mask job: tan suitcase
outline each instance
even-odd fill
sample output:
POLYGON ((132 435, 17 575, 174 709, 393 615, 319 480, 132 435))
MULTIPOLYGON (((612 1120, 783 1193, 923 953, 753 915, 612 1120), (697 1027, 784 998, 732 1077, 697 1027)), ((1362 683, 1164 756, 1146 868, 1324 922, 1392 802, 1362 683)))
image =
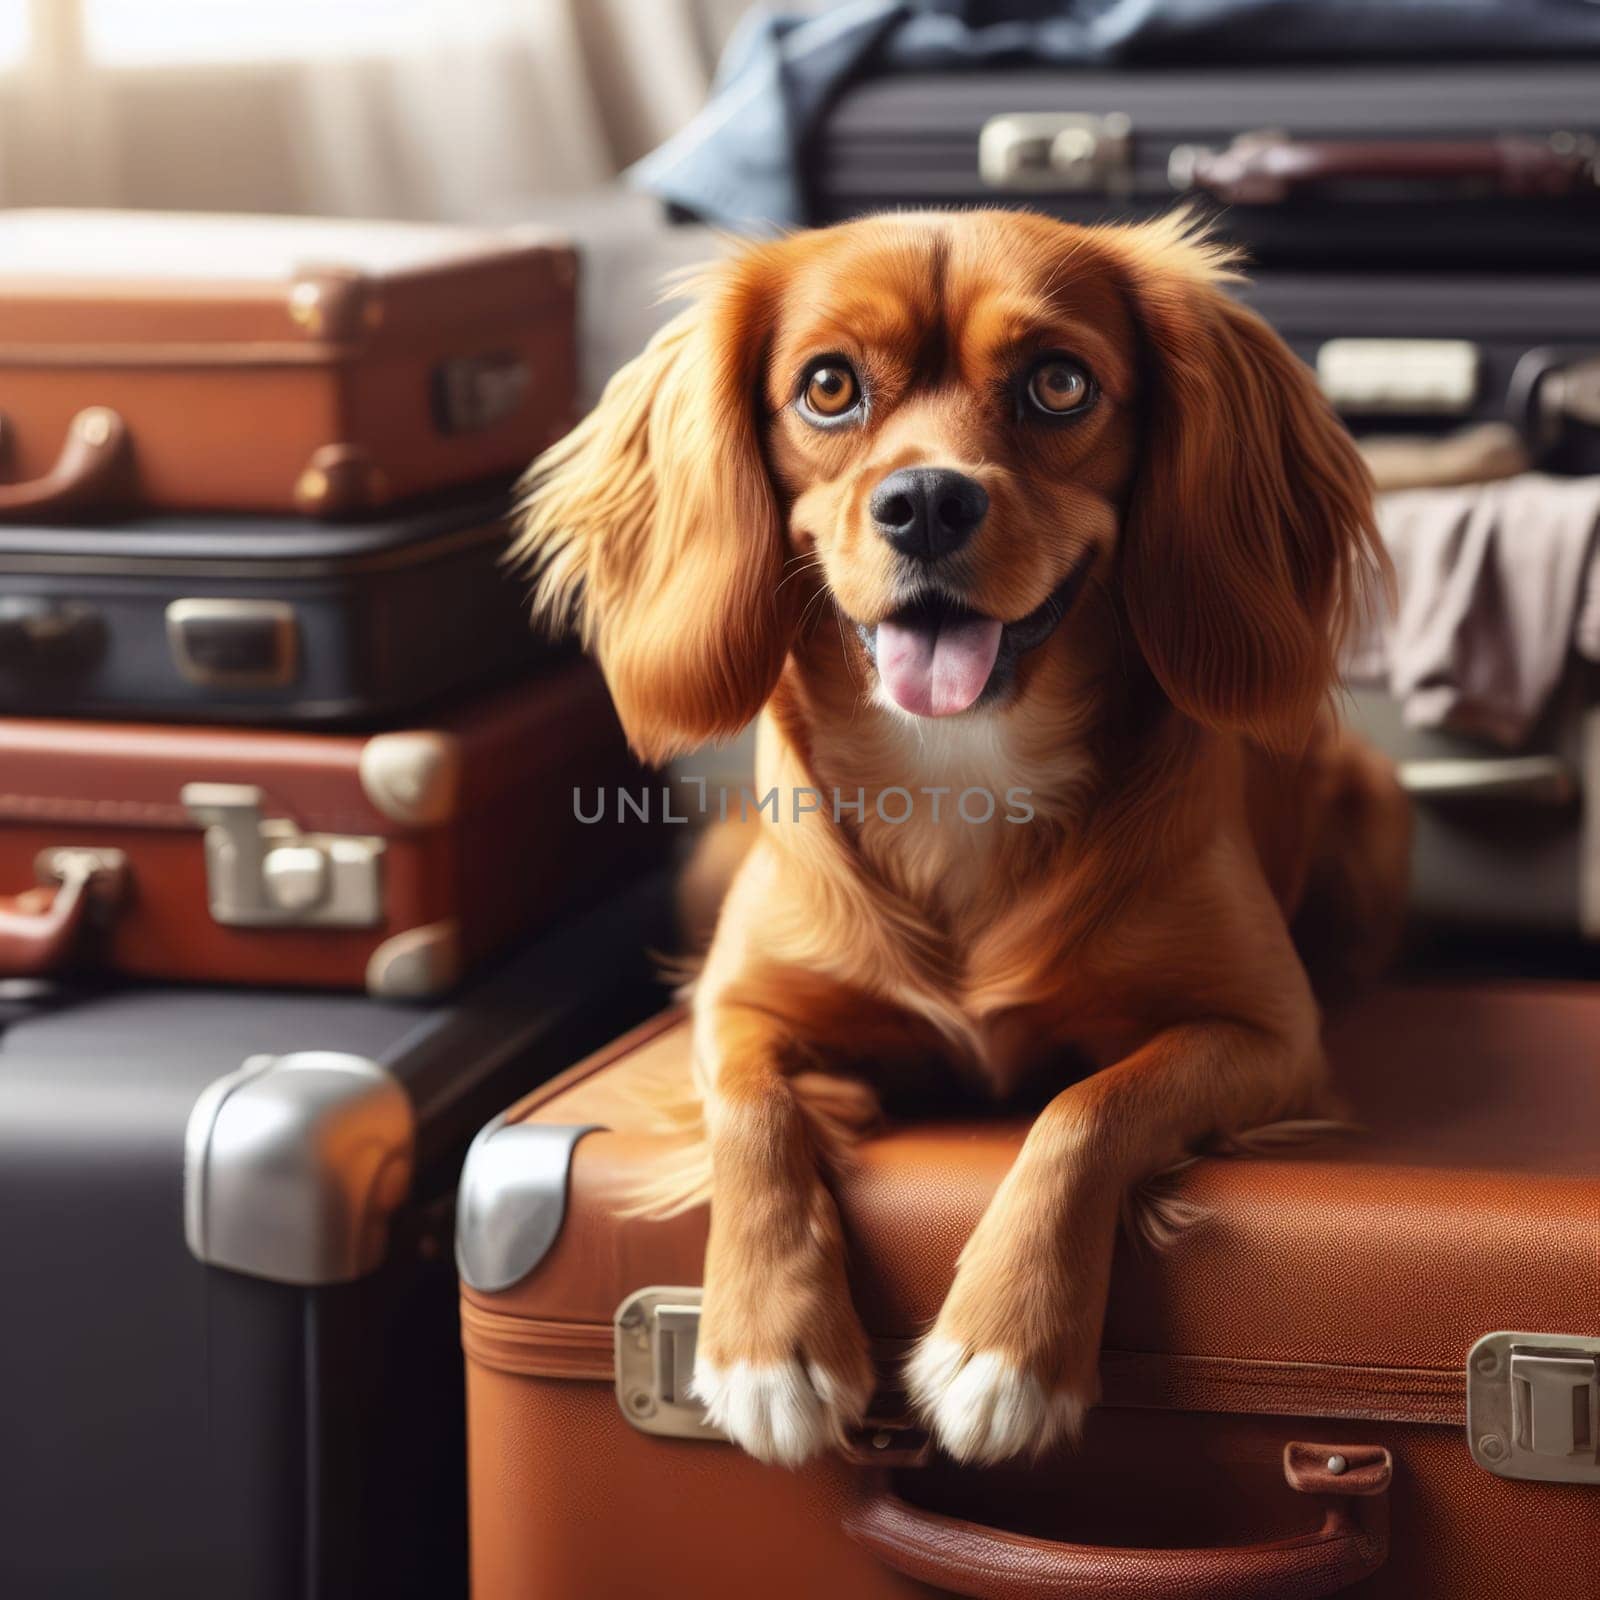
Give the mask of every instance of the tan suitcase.
POLYGON ((149 978, 361 989, 395 999, 436 996, 503 945, 656 862, 663 833, 636 820, 583 823, 574 802, 574 786, 642 786, 597 669, 571 657, 536 679, 395 731, 355 734, 0 718, 0 978, 98 968, 149 978))
MULTIPOLYGON (((619 1595, 693 1595, 702 1600, 886 1600, 945 1594, 998 1600, 1290 1600, 1344 1593, 1370 1600, 1595 1600, 1600 1593, 1600 988, 1529 985, 1396 987, 1373 995, 1329 1029, 1330 1052, 1366 1134, 1266 1159, 1202 1161, 1187 1172, 1181 1194, 1210 1213, 1162 1256, 1125 1248, 1117 1259, 1102 1358, 1103 1396, 1080 1445, 1031 1466, 971 1471, 931 1457, 888 1387, 852 1451, 791 1474, 708 1437, 687 1394, 706 1221, 703 1210, 665 1223, 618 1220, 614 1202, 663 1144, 639 1128, 638 1086, 687 1073, 688 1027, 669 1013, 531 1095, 481 1134, 465 1166, 458 1211, 475 1600, 606 1600, 619 1595)), ((840 1192, 856 1298, 888 1378, 908 1340, 931 1322, 966 1237, 1021 1143, 1021 1122, 959 1122, 901 1129, 868 1143, 840 1192)))
POLYGON ((297 511, 311 516, 344 516, 448 486, 517 470, 570 425, 575 399, 575 255, 565 244, 528 232, 295 218, 102 212, 18 211, 0 214, 0 517, 33 517, 120 508, 297 511))

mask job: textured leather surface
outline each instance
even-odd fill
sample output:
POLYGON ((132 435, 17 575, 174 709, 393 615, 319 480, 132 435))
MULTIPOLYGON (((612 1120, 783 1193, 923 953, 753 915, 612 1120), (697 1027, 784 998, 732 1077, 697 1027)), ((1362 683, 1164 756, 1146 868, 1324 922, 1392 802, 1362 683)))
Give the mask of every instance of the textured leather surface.
POLYGON ((361 987, 372 950, 400 931, 448 919, 459 919, 465 956, 474 960, 649 861, 660 848, 660 834, 645 826, 582 825, 573 814, 572 781, 640 784, 597 670, 572 659, 531 682, 435 720, 459 748, 461 777, 453 816, 436 826, 406 826, 381 813, 363 791, 359 770, 366 736, 0 718, 0 890, 16 892, 35 882, 35 857, 46 848, 73 844, 121 849, 129 861, 129 893, 111 925, 86 955, 124 972, 149 977, 361 987), (384 918, 374 929, 223 928, 209 914, 202 833, 179 801, 188 782, 255 784, 264 791, 266 816, 289 818, 308 831, 383 836, 384 918))
MULTIPOLYGON (((1108 1351, 1220 1361, 1385 1369, 1390 1411, 1409 1416, 1406 1394, 1446 1401, 1476 1337, 1498 1327, 1600 1333, 1600 1008, 1600 991, 1573 984, 1484 987, 1422 986, 1381 990, 1336 1020, 1327 1035, 1338 1081, 1365 1132, 1264 1159, 1202 1161, 1182 1177, 1179 1192, 1211 1213, 1160 1258, 1126 1246, 1116 1262, 1104 1341, 1108 1351)), ((955 1257, 1021 1143, 1025 1123, 996 1121, 902 1127, 866 1144, 841 1191, 857 1298, 870 1332, 885 1338, 909 1338, 930 1322, 953 1275, 955 1257)), ((561 1320, 605 1323, 625 1294, 647 1282, 699 1282, 705 1214, 645 1225, 619 1223, 611 1212, 631 1173, 662 1147, 653 1135, 618 1132, 588 1136, 577 1153, 568 1226, 538 1273, 491 1301, 493 1309, 561 1320)), ((687 1073, 685 1028, 650 1036, 619 1065, 558 1080, 517 1114, 624 1129, 641 1124, 640 1087, 687 1073)), ((1256 1409, 1326 1386, 1323 1374, 1294 1375, 1291 1392, 1275 1396, 1258 1366, 1256 1409)))
POLYGON ((25 213, 0 224, 0 238, 16 236, 20 255, 0 251, 0 345, 4 345, 8 480, 44 477, 62 448, 71 418, 88 405, 111 407, 126 421, 133 446, 132 501, 153 508, 294 510, 302 477, 320 451, 335 446, 355 464, 355 501, 336 503, 351 485, 329 484, 325 511, 336 514, 519 468, 570 425, 576 397, 575 256, 565 245, 483 232, 412 229, 404 241, 387 225, 320 224, 294 219, 166 218, 137 214, 32 218, 25 213), (529 377, 506 415, 482 427, 452 432, 435 417, 442 364, 509 357, 523 362, 529 377), (80 255, 37 272, 30 243, 80 255))
MULTIPOLYGON (((693 1595, 698 1600, 907 1600, 945 1592, 889 1570, 847 1536, 841 1522, 867 1486, 854 1469, 831 1457, 796 1474, 754 1462, 727 1445, 650 1438, 629 1427, 608 1384, 519 1377, 468 1365, 470 1507, 474 1600, 609 1600, 618 1595, 693 1595)), ((1109 1549, 1241 1544, 1310 1534, 1322 1521, 1321 1501, 1292 1493, 1283 1482, 1280 1454, 1286 1441, 1329 1436, 1325 1421, 1104 1409, 1092 1412, 1083 1444, 1034 1468, 965 1473, 945 1465, 893 1475, 897 1493, 943 1514, 1035 1537, 1076 1540, 1109 1549)), ((1600 1592, 1590 1554, 1600 1539, 1600 1507, 1592 1490, 1569 1486, 1508 1483, 1473 1465, 1458 1428, 1348 1421, 1338 1424, 1339 1443, 1380 1443, 1395 1454, 1389 1557, 1380 1571, 1344 1592, 1356 1600, 1597 1600, 1600 1592)), ((1151 1589, 1148 1600, 1167 1600, 1180 1589, 1151 1589)))
MULTIPOLYGON (((1438 986, 1382 990, 1333 1022, 1328 1037, 1340 1082, 1364 1134, 1267 1159, 1201 1161, 1183 1177, 1180 1192, 1212 1213, 1159 1259, 1125 1248, 1116 1261, 1102 1370, 1109 1403, 1093 1412, 1083 1444, 1031 1470, 960 1471, 946 1464, 896 1474, 895 1492, 942 1515, 1041 1539, 1127 1549, 1246 1545, 1312 1534, 1323 1502, 1286 1486, 1281 1456, 1287 1442, 1331 1439, 1393 1451, 1392 1542, 1386 1566, 1344 1593, 1380 1600, 1600 1600, 1600 1498, 1589 1488, 1502 1481, 1472 1464, 1461 1427, 1464 1354, 1478 1335, 1499 1327, 1600 1334, 1600 991, 1577 985, 1438 986)), ((887 1570, 850 1544, 836 1519, 866 1493, 863 1478, 833 1459, 796 1477, 718 1445, 651 1439, 630 1430, 605 1382, 604 1330, 623 1295, 646 1284, 699 1283, 705 1217, 623 1223, 611 1211, 630 1173, 661 1151, 661 1137, 641 1131, 640 1087, 683 1078, 686 1030, 669 1014, 522 1102, 514 1116, 611 1125, 578 1145, 565 1232, 536 1273, 500 1295, 466 1294, 476 1600, 672 1591, 796 1600, 830 1592, 860 1600, 943 1592, 887 1570)), ((856 1296, 885 1361, 927 1322, 950 1280, 957 1251, 1021 1141, 1024 1124, 972 1121, 894 1130, 866 1144, 842 1194, 856 1296)), ((1192 1570, 1149 1595, 1202 1595, 1192 1570)), ((1329 1591, 1282 1586, 1283 1597, 1329 1591)))

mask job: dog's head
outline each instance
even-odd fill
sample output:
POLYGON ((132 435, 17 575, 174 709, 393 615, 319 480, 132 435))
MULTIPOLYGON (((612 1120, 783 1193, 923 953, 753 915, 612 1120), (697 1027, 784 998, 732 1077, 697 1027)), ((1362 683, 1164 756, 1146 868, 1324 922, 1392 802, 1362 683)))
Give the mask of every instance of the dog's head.
POLYGON ((887 216, 753 246, 696 282, 694 303, 612 382, 592 416, 534 467, 520 541, 546 611, 574 615, 600 660, 633 743, 657 758, 739 729, 769 697, 819 583, 877 698, 911 716, 986 715, 1027 694, 1035 660, 1072 647, 1073 612, 1091 587, 1110 598, 1163 691, 1187 717, 1282 747, 1298 741, 1333 680, 1336 639, 1378 557, 1366 470, 1309 374, 1265 324, 1224 295, 1228 257, 1180 222, 1083 230, 1019 212, 887 216))

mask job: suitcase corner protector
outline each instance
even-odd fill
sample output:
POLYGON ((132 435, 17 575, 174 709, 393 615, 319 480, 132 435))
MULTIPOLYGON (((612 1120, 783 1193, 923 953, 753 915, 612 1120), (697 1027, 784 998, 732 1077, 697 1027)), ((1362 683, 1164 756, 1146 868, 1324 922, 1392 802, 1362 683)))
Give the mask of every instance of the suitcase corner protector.
POLYGON ((485 1294, 509 1289, 535 1270, 558 1238, 565 1218, 569 1174, 574 1150, 585 1133, 600 1131, 598 1125, 512 1124, 503 1114, 486 1125, 473 1140, 463 1164, 457 1198, 456 1259, 459 1273, 467 1286, 485 1294))
POLYGON ((448 731, 433 729, 383 732, 369 738, 361 749, 358 765, 360 784, 369 803, 387 819, 408 827, 434 827, 450 822, 457 816, 463 759, 459 739, 448 731))
POLYGON ((415 1113, 403 1088, 387 1070, 366 1058, 345 1053, 309 1051, 256 1057, 208 1085, 195 1100, 186 1125, 183 1178, 185 1239, 191 1254, 205 1264, 281 1283, 310 1286, 352 1281, 380 1266, 386 1250, 389 1218, 410 1192, 415 1156, 415 1113))

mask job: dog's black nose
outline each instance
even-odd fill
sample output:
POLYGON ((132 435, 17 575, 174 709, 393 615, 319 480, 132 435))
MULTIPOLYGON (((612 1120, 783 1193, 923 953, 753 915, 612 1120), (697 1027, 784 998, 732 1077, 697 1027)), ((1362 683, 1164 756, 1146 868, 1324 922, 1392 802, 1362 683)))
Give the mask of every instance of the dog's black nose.
POLYGON ((962 546, 982 523, 989 506, 989 496, 980 483, 953 469, 919 467, 901 469, 886 477, 872 493, 868 510, 878 530, 895 549, 906 555, 930 560, 950 554, 962 546))

